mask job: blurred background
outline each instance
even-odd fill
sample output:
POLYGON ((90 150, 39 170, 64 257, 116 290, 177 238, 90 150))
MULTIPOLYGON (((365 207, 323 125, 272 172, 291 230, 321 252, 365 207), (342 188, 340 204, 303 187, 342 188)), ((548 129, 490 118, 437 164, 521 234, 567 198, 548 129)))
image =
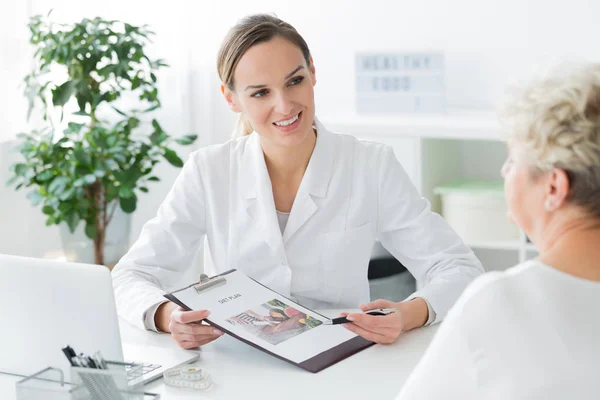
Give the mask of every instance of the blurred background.
MULTIPOLYGON (((301 2, 244 0, 151 2, 138 0, 89 2, 69 0, 1 1, 0 11, 0 253, 37 257, 59 258, 64 256, 59 226, 45 226, 46 216, 26 199, 27 192, 6 186, 10 168, 21 156, 12 150, 17 133, 33 129, 40 118, 27 121, 27 101, 23 93, 22 80, 32 67, 33 48, 29 43, 27 24, 31 16, 52 10, 52 21, 68 23, 98 16, 139 25, 148 24, 156 34, 147 50, 153 57, 165 59, 170 67, 159 70, 158 77, 162 107, 154 112, 165 130, 175 137, 193 133, 199 136, 192 146, 176 148, 182 159, 195 149, 229 140, 236 118, 222 100, 216 69, 216 54, 224 34, 240 17, 259 12, 274 13, 294 26, 306 40, 312 52, 317 72, 316 100, 318 117, 331 129, 390 144, 415 184, 438 212, 443 212, 442 197, 459 195, 457 208, 444 211, 488 269, 503 269, 536 254, 522 233, 511 231, 488 237, 481 236, 481 217, 469 219, 469 215, 490 212, 487 229, 502 211, 502 205, 491 205, 494 192, 468 183, 497 182, 506 151, 494 112, 507 84, 524 79, 555 61, 599 60, 600 48, 597 44, 597 17, 600 13, 600 2, 589 0, 456 0, 308 1, 301 2), (443 55, 443 64, 437 72, 443 79, 443 110, 433 113, 411 112, 362 113, 357 108, 357 54, 410 54, 414 53, 443 55)), ((128 229, 130 241, 135 240, 145 222, 153 216, 180 170, 165 163, 156 165, 156 175, 162 179, 140 195, 128 229)), ((386 259, 385 251, 375 248, 373 259, 386 259)), ((201 270, 206 257, 200 248, 197 268, 201 270)))

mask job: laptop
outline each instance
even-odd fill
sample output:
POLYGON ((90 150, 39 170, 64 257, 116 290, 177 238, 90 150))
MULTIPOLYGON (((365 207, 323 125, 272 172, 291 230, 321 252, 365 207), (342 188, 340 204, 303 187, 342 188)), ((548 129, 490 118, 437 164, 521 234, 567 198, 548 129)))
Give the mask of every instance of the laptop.
POLYGON ((0 254, 0 317, 2 328, 0 332, 0 372, 22 375, 30 375, 49 366, 61 368, 65 373, 65 379, 70 380, 70 364, 61 349, 69 344, 76 352, 91 355, 100 350, 105 360, 140 363, 144 365, 144 374, 140 379, 145 383, 161 377, 166 369, 194 361, 199 357, 197 352, 179 349, 167 349, 154 346, 144 346, 128 343, 122 347, 110 271, 104 266, 12 256, 0 254))

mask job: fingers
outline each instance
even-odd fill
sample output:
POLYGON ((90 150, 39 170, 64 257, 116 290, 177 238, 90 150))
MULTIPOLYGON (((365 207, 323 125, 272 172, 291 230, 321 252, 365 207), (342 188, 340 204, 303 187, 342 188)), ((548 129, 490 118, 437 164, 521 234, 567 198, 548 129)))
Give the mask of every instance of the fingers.
POLYGON ((353 323, 366 329, 372 330, 380 328, 401 328, 401 324, 398 313, 393 313, 388 315, 382 316, 374 316, 366 314, 349 314, 346 319, 353 321, 353 323))
POLYGON ((173 321, 170 322, 169 328, 171 332, 176 334, 201 335, 218 335, 222 334, 221 331, 208 325, 195 323, 183 324, 173 321))
POLYGON ((177 341, 178 344, 181 348, 186 349, 191 349, 199 347, 211 342, 218 338, 220 336, 215 336, 213 337, 209 337, 201 340, 187 341, 177 341))
POLYGON ((361 310, 366 311, 378 308, 393 308, 395 307, 395 303, 391 301, 383 299, 379 299, 369 303, 363 304, 360 306, 361 310))
POLYGON ((189 349, 204 345, 214 340, 223 335, 220 330, 201 322, 211 314, 208 310, 190 311, 184 311, 180 308, 172 312, 169 325, 169 329, 173 338, 181 348, 189 349))
POLYGON ((180 345, 180 347, 186 348, 190 348, 197 347, 210 342, 216 339, 222 335, 214 334, 204 335, 193 335, 176 333, 172 333, 172 336, 176 342, 180 345))
POLYGON ((367 330, 357 325, 353 324, 344 324, 343 326, 347 329, 368 340, 376 343, 385 344, 393 343, 396 340, 397 336, 395 337, 392 335, 387 336, 383 334, 367 330))
POLYGON ((190 311, 183 311, 180 307, 179 309, 174 310, 171 315, 171 319, 179 323, 186 324, 191 322, 195 322, 200 321, 206 318, 210 315, 210 312, 206 310, 190 311))
POLYGON ((349 314, 346 319, 353 321, 353 323, 344 324, 344 327, 368 340, 378 343, 394 343, 402 331, 402 323, 400 313, 393 313, 385 316, 373 316, 366 314, 349 314))

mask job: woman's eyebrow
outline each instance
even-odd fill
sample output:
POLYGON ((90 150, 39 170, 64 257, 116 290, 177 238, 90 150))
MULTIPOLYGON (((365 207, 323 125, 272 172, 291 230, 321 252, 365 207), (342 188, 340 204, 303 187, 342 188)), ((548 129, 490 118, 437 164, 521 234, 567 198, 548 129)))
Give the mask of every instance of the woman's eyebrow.
MULTIPOLYGON (((260 85, 251 85, 247 86, 244 90, 245 91, 252 89, 260 89, 266 87, 266 85, 262 84, 260 85)), ((286 75, 285 79, 287 79, 294 75, 295 73, 304 68, 304 66, 300 65, 301 66, 296 67, 292 72, 287 75, 286 75)))

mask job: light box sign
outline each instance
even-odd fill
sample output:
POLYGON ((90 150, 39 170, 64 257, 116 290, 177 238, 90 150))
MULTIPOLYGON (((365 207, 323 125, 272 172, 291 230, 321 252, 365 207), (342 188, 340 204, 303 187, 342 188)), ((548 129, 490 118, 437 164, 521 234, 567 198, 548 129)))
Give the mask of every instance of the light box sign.
POLYGON ((445 112, 446 108, 444 73, 444 57, 442 53, 422 52, 424 53, 413 52, 409 53, 358 53, 356 57, 356 72, 357 112, 364 114, 384 113, 445 112))

